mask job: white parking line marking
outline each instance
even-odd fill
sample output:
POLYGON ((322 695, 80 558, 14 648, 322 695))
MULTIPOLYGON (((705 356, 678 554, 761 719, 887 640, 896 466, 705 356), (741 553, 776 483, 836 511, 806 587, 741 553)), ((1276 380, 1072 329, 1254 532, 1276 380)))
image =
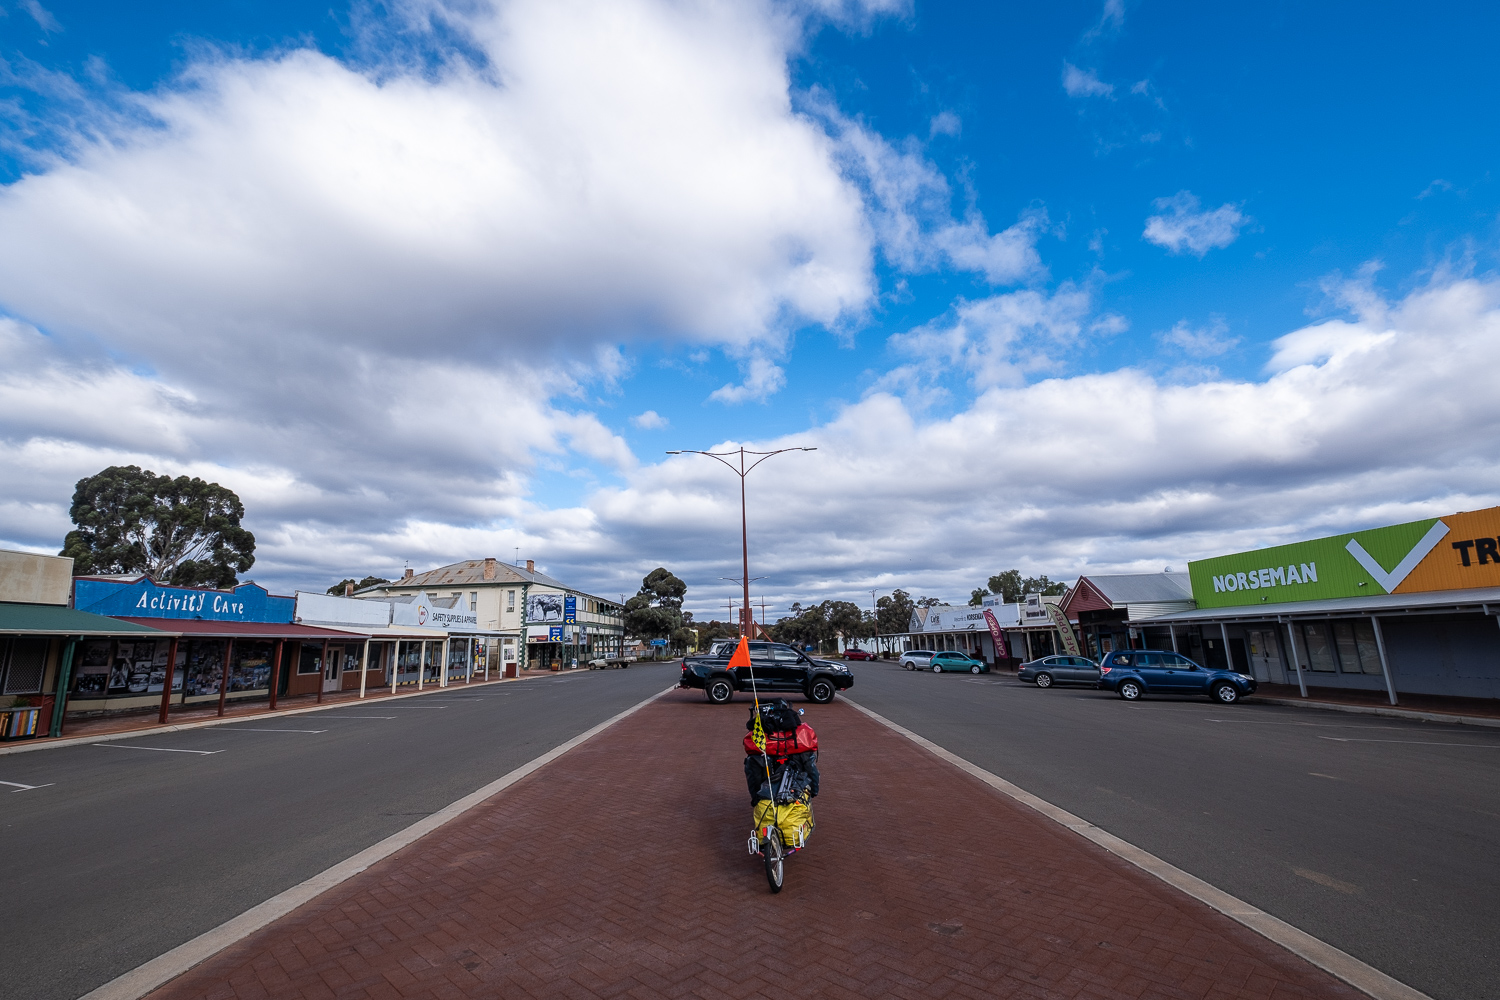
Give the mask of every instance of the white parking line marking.
POLYGON ((54 783, 36 786, 7 781, 0 780, 0 785, 12 786, 13 790, 12 794, 28 790, 33 790, 38 788, 51 787, 54 783))
POLYGON ((224 727, 223 731, 234 732, 240 731, 259 732, 286 733, 302 733, 315 734, 327 732, 327 730, 274 729, 270 728, 230 727, 224 727))
POLYGON ((1379 725, 1340 724, 1323 724, 1303 722, 1277 722, 1250 720, 1208 718, 1204 721, 1217 722, 1235 722, 1252 725, 1289 726, 1316 728, 1340 728, 1364 730, 1400 730, 1411 731, 1411 726, 1379 725))
POLYGON ((1341 742, 1386 743, 1421 745, 1455 746, 1500 749, 1500 744, 1484 744, 1426 741, 1400 740, 1343 738, 1321 735, 1317 738, 1341 742))
POLYGON ((391 720, 398 717, 392 716, 373 716, 367 715, 345 716, 336 716, 322 715, 321 718, 328 719, 362 719, 366 720, 371 719, 391 720))
POLYGON ((225 752, 224 750, 206 751, 198 750, 167 748, 158 748, 111 743, 97 743, 91 745, 96 747, 139 750, 145 750, 161 752, 171 752, 204 755, 210 755, 225 752))

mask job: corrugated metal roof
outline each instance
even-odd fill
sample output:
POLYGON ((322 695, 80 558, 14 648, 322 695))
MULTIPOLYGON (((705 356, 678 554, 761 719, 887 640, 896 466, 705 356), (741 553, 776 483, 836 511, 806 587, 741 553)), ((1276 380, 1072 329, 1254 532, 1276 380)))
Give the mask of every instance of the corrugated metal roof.
MULTIPOLYGON (((105 619, 114 622, 128 622, 174 632, 187 636, 221 636, 320 640, 325 639, 345 639, 349 637, 348 630, 338 630, 291 623, 275 623, 188 619, 130 618, 123 617, 105 619)), ((357 634, 368 635, 370 630, 361 629, 357 634)))
POLYGON ((0 602, 0 632, 13 634, 104 635, 155 634, 160 630, 172 635, 179 631, 176 622, 170 622, 161 630, 144 625, 55 605, 46 605, 0 602))
POLYGON ((1116 607, 1129 604, 1192 600, 1191 582, 1186 574, 1153 573, 1149 574, 1114 575, 1088 575, 1086 579, 1116 607))
POLYGON ((1500 588, 1480 588, 1469 590, 1438 591, 1412 594, 1391 594, 1363 597, 1272 603, 1192 610, 1163 615, 1149 621, 1153 623, 1185 623, 1245 620, 1274 620, 1279 617, 1325 617, 1331 615, 1353 615, 1437 612, 1452 610, 1481 611, 1485 605, 1500 613, 1500 588))

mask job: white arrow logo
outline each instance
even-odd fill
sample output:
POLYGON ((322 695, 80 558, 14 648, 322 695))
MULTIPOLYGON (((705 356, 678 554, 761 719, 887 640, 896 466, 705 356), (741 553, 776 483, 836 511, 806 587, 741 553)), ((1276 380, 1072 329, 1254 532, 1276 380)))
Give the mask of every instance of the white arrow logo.
POLYGON ((1357 540, 1351 538, 1346 548, 1355 559, 1387 593, 1393 593, 1396 588, 1449 531, 1448 526, 1439 519, 1429 530, 1390 572, 1385 571, 1357 540))

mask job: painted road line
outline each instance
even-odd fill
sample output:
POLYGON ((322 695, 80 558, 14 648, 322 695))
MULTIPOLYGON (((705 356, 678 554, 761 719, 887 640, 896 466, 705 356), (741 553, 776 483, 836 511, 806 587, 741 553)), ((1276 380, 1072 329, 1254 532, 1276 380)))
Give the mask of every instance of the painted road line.
POLYGON ((847 704, 988 785, 1254 931, 1377 1000, 1427 1000, 1431 998, 1337 948, 1248 903, 1237 898, 988 771, 845 697, 847 704))
POLYGON ((232 732, 255 732, 278 733, 298 733, 317 734, 326 732, 329 730, 312 730, 290 729, 262 728, 242 727, 226 727, 221 731, 232 732))
POLYGON ((139 750, 161 752, 168 752, 204 755, 211 755, 226 752, 222 750, 208 751, 185 749, 148 747, 111 743, 96 743, 90 745, 107 748, 139 750))
POLYGON ((1226 719, 1208 718, 1203 721, 1222 723, 1234 723, 1252 725, 1281 726, 1315 728, 1334 728, 1370 731, 1384 730, 1405 731, 1413 731, 1412 725, 1398 726, 1346 724, 1295 722, 1274 722, 1243 719, 1226 719))
POLYGON ((325 715, 321 718, 330 719, 356 719, 369 720, 373 719, 384 720, 391 720, 397 718, 396 716, 379 716, 367 715, 341 716, 325 715))
POLYGON ((0 785, 12 786, 12 794, 29 790, 47 787, 52 787, 54 783, 49 783, 42 785, 29 785, 13 782, 0 780, 0 785))
POLYGON ((1500 744, 1484 744, 1405 740, 1345 738, 1319 735, 1318 738, 1326 740, 1342 742, 1379 743, 1419 745, 1469 747, 1500 749, 1500 744))
POLYGON ((462 798, 322 872, 84 995, 80 1000, 136 1000, 262 928, 474 808, 510 786, 678 687, 674 685, 649 697, 462 798))

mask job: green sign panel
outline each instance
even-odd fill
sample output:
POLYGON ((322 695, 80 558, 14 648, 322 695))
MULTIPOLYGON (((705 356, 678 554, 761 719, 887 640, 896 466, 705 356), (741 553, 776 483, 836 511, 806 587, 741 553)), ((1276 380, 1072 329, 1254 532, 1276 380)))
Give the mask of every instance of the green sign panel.
POLYGON ((1425 559, 1441 555, 1434 551, 1449 531, 1443 520, 1435 518, 1191 562, 1189 572, 1194 598, 1201 609, 1375 595, 1394 592, 1425 559))

